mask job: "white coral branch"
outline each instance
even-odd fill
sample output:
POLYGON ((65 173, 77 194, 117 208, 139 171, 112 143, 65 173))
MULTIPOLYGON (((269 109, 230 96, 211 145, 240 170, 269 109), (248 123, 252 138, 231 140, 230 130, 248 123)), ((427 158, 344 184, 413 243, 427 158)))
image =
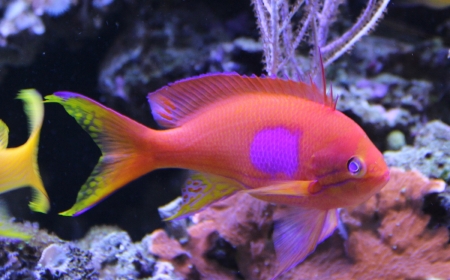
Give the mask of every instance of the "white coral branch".
POLYGON ((378 1, 374 0, 370 0, 366 8, 361 15, 353 27, 344 34, 339 38, 334 41, 321 49, 325 57, 324 65, 327 66, 330 64, 346 52, 363 36, 367 34, 376 26, 377 22, 381 19, 386 8, 390 0, 384 0, 378 1))
POLYGON ((263 44, 265 67, 268 75, 284 75, 296 79, 305 79, 301 65, 297 64, 296 51, 301 43, 307 41, 307 35, 314 29, 314 36, 310 42, 316 49, 320 48, 323 54, 325 67, 327 66, 351 48, 360 38, 368 33, 382 16, 390 0, 369 0, 368 5, 352 28, 331 43, 326 44, 330 26, 337 20, 339 11, 338 7, 345 0, 297 0, 293 1, 287 0, 252 0, 263 44), (300 22, 296 23, 294 19, 298 13, 302 13, 300 22))

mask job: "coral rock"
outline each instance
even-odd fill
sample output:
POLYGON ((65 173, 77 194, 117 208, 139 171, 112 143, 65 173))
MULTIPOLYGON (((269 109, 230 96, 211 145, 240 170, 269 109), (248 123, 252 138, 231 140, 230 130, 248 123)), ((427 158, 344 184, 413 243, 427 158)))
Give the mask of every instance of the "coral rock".
POLYGON ((156 230, 149 236, 145 238, 142 243, 146 245, 148 251, 157 256, 161 259, 166 260, 173 260, 185 254, 188 254, 175 239, 171 239, 163 230, 156 230))

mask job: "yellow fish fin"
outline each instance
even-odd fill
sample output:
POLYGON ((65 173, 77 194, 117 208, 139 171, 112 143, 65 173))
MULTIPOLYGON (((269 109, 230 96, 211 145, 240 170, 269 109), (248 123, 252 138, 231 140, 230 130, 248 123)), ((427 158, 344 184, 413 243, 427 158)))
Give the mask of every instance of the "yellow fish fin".
POLYGON ((190 177, 186 180, 185 184, 182 188, 182 206, 176 214, 164 220, 170 220, 183 217, 194 214, 194 213, 215 202, 230 196, 236 192, 245 189, 243 185, 235 180, 215 175, 193 172, 190 177))
POLYGON ((320 185, 318 185, 316 181, 287 181, 285 182, 279 182, 272 184, 268 186, 247 190, 246 192, 256 198, 267 201, 279 203, 283 203, 282 201, 278 201, 277 197, 282 200, 285 196, 309 196, 315 193, 320 192, 320 185))
POLYGON ((78 215, 86 211, 115 191, 129 182, 155 169, 154 161, 152 156, 153 152, 149 137, 153 137, 154 131, 108 108, 97 102, 79 94, 68 92, 57 92, 52 95, 45 97, 45 103, 60 103, 64 108, 92 138, 99 147, 102 154, 92 173, 81 188, 77 196, 76 203, 68 210, 59 214, 66 216, 78 215))
POLYGON ((337 218, 336 209, 326 210, 301 208, 293 206, 286 206, 275 211, 273 240, 278 263, 276 272, 272 279, 274 279, 281 274, 303 261, 308 255, 314 251, 317 245, 333 233, 337 225, 337 218))
POLYGON ((0 237, 6 238, 23 240, 25 241, 30 240, 33 236, 33 235, 26 233, 22 232, 22 230, 17 228, 11 227, 11 225, 8 225, 2 222, 0 222, 0 237))
POLYGON ((41 97, 37 91, 33 89, 27 89, 20 92, 17 97, 24 102, 24 108, 29 120, 30 132, 29 138, 24 145, 14 148, 0 150, 0 158, 1 162, 0 173, 0 192, 5 192, 14 189, 31 185, 33 193, 32 201, 28 205, 33 211, 47 213, 50 206, 48 196, 42 182, 39 172, 37 161, 39 135, 43 119, 44 111, 41 97))
POLYGON ((0 200, 0 238, 5 238, 22 240, 26 241, 30 239, 34 236, 33 232, 29 227, 25 228, 20 224, 13 223, 11 220, 11 217, 8 211, 6 203, 2 200, 0 200))
POLYGON ((0 121, 0 150, 3 150, 7 148, 8 142, 9 130, 6 124, 1 120, 0 121))
POLYGON ((24 108, 25 112, 28 117, 29 128, 30 132, 30 139, 33 138, 33 134, 39 134, 42 125, 44 114, 44 108, 42 102, 42 98, 40 94, 34 89, 26 89, 20 91, 16 99, 21 99, 24 103, 24 108))
POLYGON ((31 169, 28 176, 29 178, 28 184, 32 186, 33 194, 32 200, 29 204, 29 206, 33 211, 47 213, 50 207, 48 195, 43 185, 39 172, 37 161, 38 152, 39 136, 44 116, 44 109, 41 95, 34 89, 27 89, 19 91, 21 92, 16 97, 24 102, 24 108, 25 112, 28 117, 30 135, 28 141, 23 146, 24 148, 28 148, 27 154, 31 159, 31 169))

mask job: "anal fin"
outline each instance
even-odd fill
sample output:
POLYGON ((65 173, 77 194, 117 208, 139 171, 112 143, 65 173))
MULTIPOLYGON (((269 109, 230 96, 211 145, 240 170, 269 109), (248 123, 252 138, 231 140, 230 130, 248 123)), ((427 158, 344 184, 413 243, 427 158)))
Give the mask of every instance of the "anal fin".
POLYGON ((240 183, 231 179, 219 176, 209 174, 193 172, 186 181, 184 186, 182 188, 182 206, 176 214, 166 219, 166 221, 191 215, 214 202, 218 201, 232 195, 236 192, 246 188, 240 183))

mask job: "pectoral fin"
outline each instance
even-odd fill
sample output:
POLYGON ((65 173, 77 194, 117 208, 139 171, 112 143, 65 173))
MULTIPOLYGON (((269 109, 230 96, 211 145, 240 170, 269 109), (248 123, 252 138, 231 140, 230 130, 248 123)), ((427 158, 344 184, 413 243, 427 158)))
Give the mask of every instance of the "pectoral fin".
POLYGON ((273 278, 275 278, 304 260, 309 254, 313 252, 318 244, 329 236, 335 230, 337 223, 337 217, 336 210, 332 209, 327 211, 315 209, 308 209, 289 206, 278 210, 275 214, 275 220, 273 236, 274 243, 278 264, 276 272, 273 278))
POLYGON ((182 189, 182 200, 183 198, 182 206, 176 214, 166 219, 166 220, 170 220, 187 216, 193 214, 212 203, 225 198, 240 190, 246 189, 243 185, 236 181, 228 178, 202 173, 194 173, 194 171, 186 181, 184 186, 182 189))
POLYGON ((248 193, 256 198, 267 201, 274 202, 278 202, 283 203, 282 201, 278 201, 277 197, 282 198, 288 196, 309 196, 321 191, 320 186, 316 181, 287 181, 285 182, 281 182, 264 187, 262 187, 255 189, 247 190, 248 193))

